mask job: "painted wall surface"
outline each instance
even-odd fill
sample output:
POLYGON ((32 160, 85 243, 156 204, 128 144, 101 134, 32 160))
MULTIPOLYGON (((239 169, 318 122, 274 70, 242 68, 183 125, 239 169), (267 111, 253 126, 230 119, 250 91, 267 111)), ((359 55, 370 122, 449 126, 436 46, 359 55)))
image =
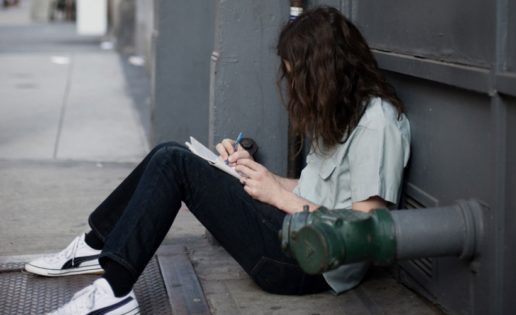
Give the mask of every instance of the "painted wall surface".
POLYGON ((378 49, 398 52, 415 56, 424 57, 463 64, 469 64, 487 67, 493 58, 494 53, 493 49, 495 40, 495 13, 496 6, 494 1, 443 0, 425 1, 398 0, 386 5, 386 1, 366 0, 364 1, 356 2, 356 18, 371 44, 378 49), (466 34, 474 34, 474 36, 463 36, 466 34))
MULTIPOLYGON (((514 136, 516 133, 516 97, 506 98, 508 106, 507 111, 507 121, 508 135, 513 135, 506 138, 507 152, 507 158, 506 162, 507 174, 507 192, 508 198, 506 206, 506 216, 503 220, 504 224, 503 229, 507 235, 504 241, 505 252, 504 263, 504 270, 513 271, 516 260, 516 252, 514 249, 514 240, 516 240, 516 230, 515 226, 516 218, 516 196, 514 187, 516 187, 516 156, 516 143, 514 136)), ((508 314, 514 310, 514 304, 516 276, 516 272, 507 272, 504 276, 504 280, 502 292, 504 292, 505 307, 504 311, 508 314)))
POLYGON ((490 114, 489 97, 479 94, 469 93, 460 89, 436 83, 403 76, 390 75, 390 81, 396 86, 399 95, 407 106, 407 114, 410 120, 413 141, 411 145, 411 164, 409 176, 411 181, 417 182, 420 189, 427 192, 431 191, 437 204, 445 205, 453 203, 459 196, 474 197, 493 203, 494 192, 492 183, 485 184, 485 180, 492 180, 491 172, 494 162, 494 122, 486 119, 490 114), (465 141, 465 139, 475 139, 475 141, 465 141), (467 159, 459 158, 466 156, 472 157, 467 159), (439 172, 434 171, 439 168, 439 172))
POLYGON ((405 103, 412 128, 412 158, 406 177, 405 197, 413 204, 424 207, 452 204, 457 199, 474 198, 484 201, 491 209, 485 221, 486 232, 481 257, 472 263, 466 263, 454 258, 423 259, 400 264, 403 281, 439 304, 447 311, 458 314, 511 314, 516 292, 515 282, 516 272, 513 266, 515 259, 514 231, 516 227, 515 206, 513 197, 515 172, 511 158, 514 153, 514 141, 516 130, 512 126, 515 110, 516 76, 513 72, 516 49, 514 36, 515 4, 504 0, 486 2, 450 1, 417 2, 404 0, 390 1, 340 1, 341 7, 347 11, 362 31, 374 50, 379 63, 405 103))
POLYGON ((418 207, 428 207, 452 204, 456 199, 473 198, 483 200, 491 209, 485 221, 486 236, 481 258, 469 264, 454 258, 424 259, 400 264, 401 280, 442 306, 446 310, 454 314, 512 314, 516 292, 516 271, 514 267, 516 248, 516 198, 513 192, 516 188, 516 140, 516 2, 505 0, 490 1, 442 0, 424 2, 407 0, 384 1, 372 0, 311 0, 308 5, 331 5, 337 7, 357 24, 373 49, 379 63, 405 103, 412 130, 412 157, 406 177, 405 204, 418 207))
POLYGON ((508 41, 506 49, 504 53, 507 55, 507 64, 506 66, 508 71, 516 72, 516 1, 508 1, 508 9, 505 16, 507 25, 507 41, 508 41))
POLYGON ((155 41, 155 60, 152 73, 152 86, 153 96, 152 107, 153 143, 172 140, 182 143, 193 136, 205 144, 208 140, 208 118, 210 63, 210 57, 213 45, 214 7, 214 1, 203 1, 155 0, 155 13, 157 35, 155 41))
POLYGON ((264 1, 240 0, 219 0, 217 4, 214 54, 212 58, 210 113, 210 144, 214 144, 224 138, 235 138, 240 131, 256 140, 259 146, 259 160, 276 173, 285 174, 287 155, 287 117, 276 87, 276 77, 279 61, 275 49, 277 37, 281 27, 288 19, 289 5, 287 1, 268 0, 264 1))
MULTIPOLYGON (((496 144, 495 121, 489 118, 491 113, 489 96, 470 92, 443 84, 389 72, 389 80, 395 87, 407 107, 407 114, 411 123, 412 138, 411 149, 411 161, 406 174, 405 197, 414 200, 421 207, 433 207, 453 204, 458 199, 476 198, 492 206, 496 203, 496 179, 493 175, 496 163, 494 152, 496 144)), ((487 314, 490 306, 488 285, 492 280, 492 274, 496 267, 494 260, 484 261, 474 267, 456 258, 433 258, 424 261, 427 267, 420 260, 400 263, 401 273, 406 277, 404 282, 413 288, 424 287, 418 290, 438 303, 447 311, 462 314, 487 314)), ((485 257, 496 257, 495 246, 482 246, 485 257)), ((492 234, 487 240, 493 245, 494 239, 492 234)), ((487 220, 490 227, 495 223, 491 220, 487 220)))

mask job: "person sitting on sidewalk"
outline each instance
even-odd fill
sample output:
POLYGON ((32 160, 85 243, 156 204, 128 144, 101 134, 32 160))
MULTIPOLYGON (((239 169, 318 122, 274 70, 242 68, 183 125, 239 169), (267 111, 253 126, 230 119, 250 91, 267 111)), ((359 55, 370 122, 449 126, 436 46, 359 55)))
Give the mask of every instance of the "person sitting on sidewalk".
POLYGON ((312 212, 321 205, 331 209, 348 207, 362 212, 397 203, 403 169, 408 160, 410 135, 409 124, 403 112, 402 104, 391 87, 386 83, 366 42, 356 27, 334 8, 322 7, 307 11, 283 27, 278 40, 277 51, 281 59, 279 83, 285 82, 288 93, 286 106, 293 129, 310 147, 306 165, 299 180, 280 177, 255 161, 244 148, 233 149, 233 140, 225 139, 215 147, 223 160, 227 159, 241 176, 239 180, 222 172, 177 143, 166 143, 156 146, 130 174, 89 216, 90 231, 78 237, 61 252, 32 261, 25 266, 27 271, 44 276, 61 276, 103 272, 103 276, 74 295, 72 299, 52 314, 136 314, 140 310, 132 288, 167 234, 183 201, 192 213, 262 289, 271 293, 297 295, 333 290, 341 292, 352 288, 361 282, 368 264, 348 265, 322 275, 310 275, 303 272, 294 260, 282 251, 278 236, 285 215, 299 211, 307 204, 312 212))

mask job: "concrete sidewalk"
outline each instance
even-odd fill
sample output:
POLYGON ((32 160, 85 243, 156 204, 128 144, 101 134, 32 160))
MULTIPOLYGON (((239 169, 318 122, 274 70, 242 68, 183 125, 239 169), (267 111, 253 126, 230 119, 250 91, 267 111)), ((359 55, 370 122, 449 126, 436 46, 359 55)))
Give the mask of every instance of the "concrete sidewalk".
MULTIPOLYGON (((148 123, 148 107, 140 101, 136 104, 131 81, 144 71, 129 66, 115 51, 100 49, 101 38, 82 38, 76 35, 72 24, 62 23, 42 25, 31 24, 27 17, 29 2, 24 1, 21 7, 0 12, 0 49, 0 216, 0 256, 44 253, 62 249, 75 235, 88 230, 87 216, 133 168, 149 149, 145 128, 148 123)), ((374 269, 364 284, 357 289, 337 297, 328 293, 299 297, 288 297, 268 294, 260 290, 230 256, 219 246, 210 243, 203 228, 186 209, 182 209, 163 244, 185 246, 213 314, 438 314, 437 310, 393 279, 387 269, 374 269)))
POLYGON ((121 61, 117 53, 100 49, 100 38, 81 38, 75 34, 74 25, 66 23, 46 24, 30 24, 27 20, 29 2, 23 1, 20 7, 0 11, 0 54, 0 197, 2 201, 0 208, 0 250, 2 255, 41 252, 57 249, 67 243, 73 235, 85 230, 87 214, 99 203, 148 151, 148 143, 138 110, 128 92, 121 61))

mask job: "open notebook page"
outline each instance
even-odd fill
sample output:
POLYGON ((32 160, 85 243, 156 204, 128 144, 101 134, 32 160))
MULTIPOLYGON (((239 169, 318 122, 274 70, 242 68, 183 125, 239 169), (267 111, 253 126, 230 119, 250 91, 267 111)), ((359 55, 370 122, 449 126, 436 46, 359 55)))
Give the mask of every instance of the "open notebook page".
POLYGON ((190 142, 185 142, 190 151, 200 157, 206 160, 212 165, 233 176, 240 179, 240 175, 235 171, 235 169, 227 165, 214 153, 201 143, 194 138, 190 136, 190 142))

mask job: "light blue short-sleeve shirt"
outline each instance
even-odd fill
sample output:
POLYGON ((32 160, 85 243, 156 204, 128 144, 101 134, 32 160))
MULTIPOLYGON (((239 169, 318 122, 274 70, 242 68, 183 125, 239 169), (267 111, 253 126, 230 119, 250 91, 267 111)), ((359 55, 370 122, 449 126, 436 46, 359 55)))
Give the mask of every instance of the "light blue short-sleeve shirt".
MULTIPOLYGON (((389 103, 379 98, 372 98, 368 104, 366 109, 357 126, 343 143, 330 150, 322 150, 323 154, 313 148, 307 156, 307 164, 301 174, 298 184, 294 190, 295 194, 315 204, 321 205, 329 209, 350 209, 353 202, 363 201, 374 196, 378 196, 391 204, 397 204, 399 199, 403 170, 408 161, 410 153, 410 124, 403 113, 400 117, 395 108, 389 103)), ((331 288, 338 293, 345 291, 357 285, 363 277, 367 269, 367 264, 359 263, 344 266, 323 274, 331 288)))

